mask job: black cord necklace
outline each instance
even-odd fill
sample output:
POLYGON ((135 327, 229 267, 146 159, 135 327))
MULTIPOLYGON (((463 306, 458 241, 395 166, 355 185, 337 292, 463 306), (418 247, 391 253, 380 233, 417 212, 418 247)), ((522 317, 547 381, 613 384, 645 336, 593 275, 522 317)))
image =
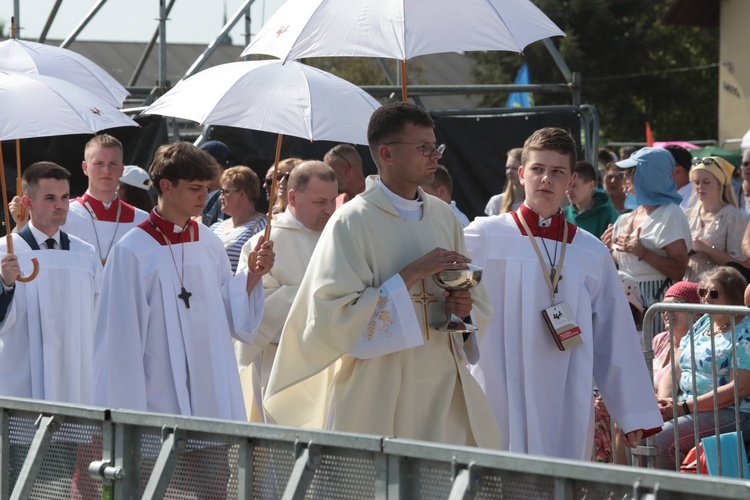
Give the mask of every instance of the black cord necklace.
MULTIPOLYGON (((560 231, 562 225, 558 223, 557 234, 557 238, 555 239, 555 243, 553 257, 551 257, 546 244, 539 221, 542 217, 537 213, 537 228, 550 266, 550 280, 554 282, 556 268, 555 268, 557 260, 558 244, 561 238, 560 231)), ((555 293, 558 293, 558 287, 556 283, 555 289, 555 293)), ((558 213, 551 217, 555 217, 559 215, 559 210, 558 213)), ((559 276, 558 281, 562 279, 562 275, 559 276)))

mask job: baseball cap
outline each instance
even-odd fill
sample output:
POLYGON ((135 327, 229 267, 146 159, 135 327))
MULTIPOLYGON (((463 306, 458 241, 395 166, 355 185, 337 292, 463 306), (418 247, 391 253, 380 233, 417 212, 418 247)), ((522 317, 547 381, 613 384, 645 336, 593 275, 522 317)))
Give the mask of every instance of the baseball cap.
POLYGON ((231 151, 225 143, 217 140, 211 140, 200 145, 199 148, 209 154, 224 168, 229 166, 231 159, 231 151))
POLYGON ((148 191, 150 188, 150 179, 148 173, 143 169, 135 165, 126 165, 124 168, 123 175, 119 178, 120 182, 148 191))
POLYGON ((675 159, 673 155, 665 149, 660 148, 644 147, 634 153, 627 159, 616 162, 617 168, 627 169, 647 164, 649 168, 653 168, 670 173, 670 175, 675 166, 675 159))

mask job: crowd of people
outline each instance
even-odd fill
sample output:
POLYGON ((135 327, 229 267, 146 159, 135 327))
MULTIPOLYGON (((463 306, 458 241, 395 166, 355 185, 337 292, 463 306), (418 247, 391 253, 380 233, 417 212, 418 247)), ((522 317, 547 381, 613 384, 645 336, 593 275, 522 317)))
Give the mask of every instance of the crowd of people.
MULTIPOLYGON (((430 115, 415 105, 395 102, 375 110, 368 125, 368 145, 378 173, 365 178, 357 148, 344 144, 332 148, 320 161, 289 158, 267 171, 263 184, 250 167, 233 164, 229 147, 215 140, 198 147, 182 142, 160 146, 148 171, 123 164, 123 144, 107 134, 95 136, 85 147, 82 168, 89 181, 85 194, 71 198, 68 170, 48 161, 31 165, 23 172, 23 193, 11 201, 13 249, 0 242, 3 286, 0 303, 0 395, 409 438, 579 460, 592 459, 597 416, 604 412, 617 423, 619 445, 636 448, 646 436, 658 435, 660 466, 685 451, 669 442, 669 424, 692 429, 692 417, 712 410, 712 385, 703 372, 693 374, 685 363, 694 348, 704 358, 706 332, 718 338, 729 331, 725 317, 666 316, 667 332, 655 338, 657 380, 647 371, 639 335, 643 312, 658 300, 741 305, 746 284, 742 271, 750 264, 750 230, 731 184, 732 170, 722 158, 707 157, 688 168, 694 201, 683 211, 675 178, 676 152, 645 147, 626 159, 605 161, 601 167, 575 160, 578 144, 567 130, 543 127, 506 155, 507 189, 487 203, 487 215, 470 222, 451 198, 453 184, 430 115), (442 289, 432 277, 442 271, 462 271, 470 262, 483 268, 482 282, 472 289, 442 289), (438 328, 447 311, 479 329, 447 331, 438 328), (269 216, 256 211, 262 188, 276 199, 269 216), (681 395, 672 395, 671 352, 679 364, 681 395), (39 262, 39 276, 27 282, 33 258, 39 262), (699 377, 695 400, 689 377, 699 377), (680 419, 666 425, 677 405, 680 419)), ((736 383, 743 398, 750 396, 750 357, 740 354, 737 380, 729 376, 731 365, 721 366, 720 405, 724 413, 736 383)), ((750 323, 736 322, 737 344, 718 343, 725 354, 750 341, 750 323)), ((750 398, 743 401, 743 428, 749 424, 750 398)), ((750 171, 750 151, 742 166, 750 171)))

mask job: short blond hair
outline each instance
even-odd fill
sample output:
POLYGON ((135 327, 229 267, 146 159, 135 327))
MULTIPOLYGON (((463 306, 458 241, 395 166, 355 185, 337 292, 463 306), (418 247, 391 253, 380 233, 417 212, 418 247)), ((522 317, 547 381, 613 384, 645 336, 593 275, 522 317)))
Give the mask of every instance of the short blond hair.
POLYGON ((86 143, 84 150, 84 159, 90 150, 96 147, 105 148, 111 148, 118 149, 123 154, 123 145, 119 140, 112 136, 108 134, 99 134, 101 135, 96 135, 86 143))

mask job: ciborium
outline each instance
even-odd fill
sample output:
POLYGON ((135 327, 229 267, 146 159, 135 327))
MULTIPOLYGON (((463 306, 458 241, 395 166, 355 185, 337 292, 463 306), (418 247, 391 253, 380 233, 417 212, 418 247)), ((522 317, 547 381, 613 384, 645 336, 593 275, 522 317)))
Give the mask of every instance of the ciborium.
MULTIPOLYGON (((441 288, 448 291, 461 290, 469 290, 480 283, 483 271, 481 267, 468 263, 464 269, 447 269, 433 275, 434 282, 441 288)), ((433 327, 440 331, 451 333, 469 333, 477 330, 476 326, 465 322, 460 318, 454 314, 449 312, 446 307, 446 320, 439 325, 433 327)))

